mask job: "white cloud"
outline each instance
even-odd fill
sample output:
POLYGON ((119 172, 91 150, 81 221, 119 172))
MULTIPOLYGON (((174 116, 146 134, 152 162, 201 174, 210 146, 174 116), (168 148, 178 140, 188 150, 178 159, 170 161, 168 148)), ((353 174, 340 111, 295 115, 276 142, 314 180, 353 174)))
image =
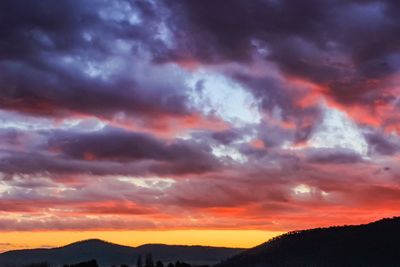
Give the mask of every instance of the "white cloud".
POLYGON ((227 157, 237 162, 242 163, 246 163, 248 160, 248 158, 237 150, 236 148, 224 145, 213 145, 212 148, 212 152, 215 156, 219 158, 223 158, 227 157))
POLYGON ((45 117, 35 117, 29 116, 15 112, 9 111, 0 110, 0 129, 15 129, 23 131, 31 131, 50 130, 57 129, 68 130, 91 131, 96 131, 101 129, 107 125, 99 119, 94 117, 80 118, 73 118, 73 117, 62 119, 62 120, 53 118, 45 117))
POLYGON ((176 181, 170 178, 152 177, 147 178, 137 177, 121 177, 117 179, 123 182, 127 182, 139 187, 151 189, 164 190, 171 187, 175 182, 176 181))
POLYGON ((304 184, 300 184, 293 188, 293 191, 296 195, 309 194, 311 193, 312 189, 308 186, 304 184))
POLYGON ((360 130, 357 126, 345 113, 333 108, 325 107, 323 120, 322 121, 314 132, 308 143, 312 148, 338 148, 349 149, 361 155, 366 156, 368 150, 368 146, 366 141, 360 130))
POLYGON ((216 115, 229 122, 237 126, 250 123, 259 123, 262 118, 258 109, 259 105, 258 101, 250 93, 237 83, 219 74, 208 71, 201 70, 192 74, 192 75, 187 81, 188 86, 191 88, 190 97, 193 106, 207 115, 211 114, 216 115))

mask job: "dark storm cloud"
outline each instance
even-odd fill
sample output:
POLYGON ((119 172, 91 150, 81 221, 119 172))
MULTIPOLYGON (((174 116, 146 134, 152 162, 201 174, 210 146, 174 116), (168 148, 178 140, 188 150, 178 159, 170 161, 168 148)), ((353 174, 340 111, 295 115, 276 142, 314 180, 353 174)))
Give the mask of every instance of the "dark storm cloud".
POLYGON ((112 43, 108 38, 120 38, 146 42, 147 46, 157 45, 162 46, 163 44, 150 35, 148 30, 155 30, 161 16, 161 9, 156 12, 156 8, 147 1, 116 1, 112 3, 102 0, 71 0, 62 0, 55 2, 50 0, 38 1, 21 0, 17 1, 1 1, 1 35, 2 39, 1 46, 1 57, 7 59, 26 59, 33 63, 42 63, 40 58, 45 52, 68 53, 81 51, 86 53, 105 52, 110 52, 112 43), (133 14, 141 21, 146 22, 146 29, 139 23, 131 23, 133 14), (90 35, 93 42, 89 42, 85 35, 90 35), (85 49, 95 50, 90 51, 85 49))
MULTIPOLYGON (((65 1, 3 1, 0 5, 0 85, 0 104, 2 108, 32 113, 55 115, 71 112, 110 116, 119 111, 137 115, 162 114, 182 114, 187 112, 183 83, 176 76, 162 73, 145 64, 141 50, 151 51, 150 55, 159 53, 166 45, 156 37, 161 21, 155 17, 155 7, 144 1, 116 1, 112 4, 102 1, 65 1), (126 51, 121 55, 117 44, 118 40, 126 51), (140 22, 130 22, 134 12, 140 22), (112 73, 109 68, 120 68, 112 73)), ((157 13, 157 18, 162 16, 157 13)))
POLYGON ((147 134, 130 132, 111 128, 107 128, 100 131, 87 133, 78 133, 60 132, 49 138, 49 148, 58 151, 67 156, 77 159, 123 161, 148 160, 167 162, 178 165, 186 165, 187 172, 191 169, 196 170, 202 167, 204 171, 215 168, 218 164, 212 154, 209 146, 202 144, 197 144, 189 141, 177 140, 159 140, 147 134))
POLYGON ((227 145, 240 138, 243 134, 241 131, 233 129, 229 129, 229 130, 220 131, 212 133, 212 138, 217 141, 223 144, 227 145))
POLYGON ((130 174, 146 173, 146 169, 147 165, 134 164, 130 164, 130 166, 126 166, 126 164, 111 162, 103 162, 99 163, 94 161, 89 162, 85 161, 66 159, 65 158, 47 154, 9 151, 1 151, 2 157, 0 161, 0 172, 8 174, 30 174, 39 173, 66 174, 71 173, 75 174, 84 173, 90 173, 94 175, 117 174, 125 174, 132 173, 130 174))
POLYGON ((57 174, 87 174, 103 176, 104 175, 130 175, 137 176, 160 175, 173 175, 177 176, 191 173, 199 174, 217 170, 219 165, 218 162, 211 162, 211 159, 200 159, 204 161, 195 161, 187 160, 175 161, 144 162, 142 161, 122 162, 102 160, 73 160, 58 156, 35 153, 29 153, 7 152, 1 151, 0 168, 0 172, 4 174, 24 174, 49 173, 57 179, 57 174))
POLYGON ((227 228, 292 230, 296 227, 307 227, 349 222, 398 212, 399 142, 397 131, 399 123, 398 75, 400 67, 400 5, 398 1, 350 0, 323 1, 319 0, 159 0, 5 0, 0 2, 0 210, 0 230, 63 230, 118 229, 227 228), (368 147, 368 155, 364 154, 364 137, 368 147), (378 196, 379 201, 371 202, 371 195, 378 196), (135 215, 140 215, 143 221, 135 221, 135 215), (378 209, 371 216, 371 207, 378 209))
POLYGON ((180 140, 166 140, 158 139, 148 134, 131 132, 119 129, 107 128, 94 132, 48 131, 41 132, 40 143, 30 148, 25 148, 26 151, 6 150, 1 150, 0 171, 4 173, 41 173, 45 172, 56 173, 90 173, 99 175, 114 174, 134 175, 163 174, 169 174, 202 173, 217 170, 220 166, 219 162, 211 153, 209 145, 180 140))
POLYGON ((178 93, 173 93, 175 88, 168 84, 160 85, 154 84, 147 84, 120 76, 116 80, 107 82, 91 79, 76 70, 66 69, 59 70, 53 69, 43 72, 15 63, 0 64, 1 76, 0 81, 3 87, 1 94, 1 104, 3 108, 32 113, 37 113, 47 115, 58 115, 69 112, 86 113, 104 116, 109 116, 121 111, 130 114, 140 115, 169 113, 174 114, 184 114, 186 108, 183 102, 184 96, 178 93), (20 80, 21 74, 24 78, 20 80))
POLYGON ((399 71, 399 46, 400 22, 395 14, 398 6, 395 1, 326 1, 308 0, 304 1, 270 0, 248 1, 207 1, 169 1, 178 16, 171 19, 184 27, 185 31, 177 31, 176 35, 184 40, 179 50, 184 52, 176 56, 193 55, 203 62, 228 61, 249 61, 260 43, 265 47, 265 58, 278 64, 284 73, 304 78, 327 86, 329 95, 338 101, 344 103, 369 103, 366 93, 379 91, 381 84, 370 83, 372 80, 382 78, 399 71))
POLYGON ((297 92, 292 88, 286 84, 273 77, 254 77, 247 75, 247 76, 240 73, 232 73, 233 77, 235 78, 252 91, 256 98, 261 99, 261 107, 265 110, 271 113, 273 112, 273 109, 277 107, 281 109, 279 116, 281 116, 283 121, 287 121, 291 119, 294 115, 304 111, 300 109, 296 109, 295 102, 296 98, 301 97, 301 92, 297 92))
POLYGON ((296 142, 302 142, 308 139, 315 125, 319 123, 321 118, 321 109, 318 103, 312 103, 305 105, 301 105, 301 100, 309 94, 307 86, 292 85, 275 77, 254 77, 237 73, 229 73, 236 79, 252 92, 255 97, 260 100, 260 106, 265 113, 269 114, 271 121, 267 121, 266 124, 260 127, 261 133, 261 138, 267 146, 275 146, 280 145, 285 141, 290 140, 296 142))
POLYGON ((375 153, 383 155, 393 155, 397 153, 400 153, 400 141, 398 137, 396 136, 391 136, 384 133, 377 131, 373 131, 375 132, 370 132, 365 134, 366 140, 368 142, 369 146, 369 151, 371 154, 375 154, 375 153))
POLYGON ((312 149, 306 153, 307 157, 307 161, 311 163, 324 164, 352 164, 362 162, 362 157, 357 153, 351 150, 347 149, 312 149))

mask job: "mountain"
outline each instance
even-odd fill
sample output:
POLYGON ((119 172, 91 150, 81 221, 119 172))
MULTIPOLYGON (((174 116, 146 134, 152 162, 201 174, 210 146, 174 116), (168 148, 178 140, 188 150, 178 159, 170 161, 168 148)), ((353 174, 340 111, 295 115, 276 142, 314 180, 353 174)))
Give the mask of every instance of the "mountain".
POLYGON ((347 226, 313 229, 288 233, 275 238, 254 248, 245 251, 216 266, 218 267, 311 267, 315 266, 322 267, 336 266, 344 267, 348 266, 355 267, 371 267, 400 266, 400 216, 395 218, 385 219, 368 224, 355 226, 347 226))
POLYGON ((139 254, 145 256, 146 253, 152 253, 154 260, 160 260, 166 262, 174 262, 178 260, 187 262, 213 264, 243 251, 243 249, 199 246, 184 246, 174 245, 152 244, 144 245, 137 247, 124 246, 111 243, 96 239, 91 239, 70 244, 59 248, 15 250, 6 252, 0 254, 0 266, 23 265, 31 263, 47 262, 51 265, 56 265, 71 264, 96 259, 100 266, 107 266, 124 264, 135 265, 139 254))

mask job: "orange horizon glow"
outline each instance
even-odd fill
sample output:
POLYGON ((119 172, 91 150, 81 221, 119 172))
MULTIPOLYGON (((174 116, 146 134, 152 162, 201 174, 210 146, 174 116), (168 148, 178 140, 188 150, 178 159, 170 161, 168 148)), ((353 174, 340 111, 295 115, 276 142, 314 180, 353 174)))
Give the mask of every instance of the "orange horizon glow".
POLYGON ((0 232, 0 238, 3 242, 0 243, 0 252, 11 250, 38 248, 49 248, 62 246, 79 241, 90 239, 99 239, 116 244, 130 246, 134 247, 147 244, 188 245, 194 245, 239 248, 250 248, 260 244, 274 237, 285 233, 278 231, 248 230, 180 230, 158 231, 111 231, 44 231, 22 232, 0 232))
POLYGON ((91 4, 81 1, 40 2, 2 1, 0 8, 9 12, 2 26, 0 54, 0 252, 18 249, 59 247, 87 239, 98 239, 117 244, 135 247, 145 244, 190 245, 241 248, 252 248, 286 232, 334 226, 363 224, 400 215, 400 54, 394 32, 400 27, 400 21, 392 10, 400 11, 393 1, 307 1, 305 8, 299 6, 299 1, 230 1, 229 11, 221 1, 181 1, 169 5, 161 1, 129 1, 117 0, 91 4), (353 18, 355 23, 345 24, 353 18))

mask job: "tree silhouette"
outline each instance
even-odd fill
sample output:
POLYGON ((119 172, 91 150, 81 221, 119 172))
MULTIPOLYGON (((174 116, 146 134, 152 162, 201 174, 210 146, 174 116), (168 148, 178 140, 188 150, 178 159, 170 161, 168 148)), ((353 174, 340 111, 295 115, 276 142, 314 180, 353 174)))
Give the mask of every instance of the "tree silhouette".
POLYGON ((364 266, 377 266, 381 267, 386 266, 400 266, 399 248, 400 232, 400 218, 394 218, 392 219, 384 219, 370 224, 355 226, 338 226, 326 228, 319 228, 307 230, 290 232, 274 238, 267 242, 233 257, 226 261, 215 266, 218 267, 241 267, 276 266, 294 267, 303 266, 321 266, 326 267, 339 266, 343 267, 364 266))
POLYGON ((140 254, 137 259, 137 267, 143 267, 142 262, 142 257, 140 254))
POLYGON ((96 260, 92 260, 90 261, 77 263, 77 264, 64 265, 64 267, 98 267, 97 261, 96 260))
POLYGON ((47 262, 44 262, 40 263, 33 263, 29 265, 26 266, 28 267, 49 267, 49 264, 47 262))
POLYGON ((164 265, 161 261, 157 261, 156 263, 156 267, 164 267, 164 265))
POLYGON ((149 254, 146 254, 145 265, 145 267, 154 267, 154 265, 153 258, 151 253, 147 253, 149 254))
POLYGON ((191 267, 191 265, 187 263, 178 261, 175 263, 175 267, 191 267))

